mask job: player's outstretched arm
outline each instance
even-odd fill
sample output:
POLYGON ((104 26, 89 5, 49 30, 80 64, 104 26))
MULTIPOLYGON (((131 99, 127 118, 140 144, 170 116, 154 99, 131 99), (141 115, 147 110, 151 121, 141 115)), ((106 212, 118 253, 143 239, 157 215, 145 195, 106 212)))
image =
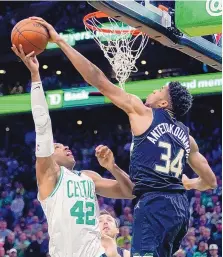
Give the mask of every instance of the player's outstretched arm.
MULTIPOLYGON (((204 190, 211 189, 215 188, 217 186, 216 177, 208 163, 206 159, 203 155, 199 153, 199 149, 197 144, 192 136, 190 136, 190 145, 191 151, 188 160, 188 162, 191 167, 194 171, 199 177, 191 180, 190 182, 192 187, 198 187, 193 189, 204 190)), ((184 176, 184 180, 186 179, 184 176)))
POLYGON ((30 18, 40 23, 48 29, 50 36, 52 41, 58 45, 68 58, 74 66, 83 77, 86 82, 95 87, 104 95, 110 99, 115 105, 124 110, 128 114, 132 113, 136 113, 140 115, 144 115, 147 109, 139 98, 133 95, 127 93, 109 81, 102 71, 82 55, 74 49, 62 39, 52 26, 41 18, 36 17, 30 18))
POLYGON ((43 89, 39 72, 39 64, 34 52, 32 52, 25 56, 21 44, 19 50, 13 45, 12 49, 17 56, 21 58, 21 59, 30 71, 31 75, 32 84, 31 89, 31 101, 32 113, 34 121, 36 134, 36 173, 40 196, 41 200, 47 198, 52 192, 56 184, 59 168, 53 160, 52 155, 54 152, 54 148, 52 131, 51 122, 49 114, 48 107, 45 97, 43 89))
POLYGON ((129 177, 123 170, 118 167, 115 163, 114 157, 112 152, 107 146, 99 145, 96 149, 96 156, 101 166, 109 170, 116 180, 102 178, 98 173, 91 171, 85 171, 86 174, 92 178, 95 184, 96 189, 96 193, 102 196, 110 198, 125 199, 133 199, 134 197, 132 194, 133 187, 134 185, 131 181, 129 177))

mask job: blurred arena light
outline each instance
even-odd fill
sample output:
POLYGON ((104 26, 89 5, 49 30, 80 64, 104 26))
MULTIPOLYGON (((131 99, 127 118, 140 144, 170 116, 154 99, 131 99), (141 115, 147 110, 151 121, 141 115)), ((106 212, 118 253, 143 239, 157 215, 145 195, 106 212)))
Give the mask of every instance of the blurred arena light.
POLYGON ((147 71, 145 71, 145 75, 149 75, 149 72, 147 71))
POLYGON ((47 65, 43 65, 42 69, 43 68, 44 69, 48 69, 48 66, 47 65))
POLYGON ((11 130, 9 129, 11 128, 7 127, 5 129, 7 132, 11 130))
POLYGON ((162 70, 158 70, 158 73, 161 74, 162 72, 162 70))
POLYGON ((0 74, 5 74, 7 72, 4 70, 0 70, 0 74))
POLYGON ((145 59, 144 61, 143 59, 141 62, 142 65, 145 65, 146 63, 145 59))
POLYGON ((61 75, 62 72, 59 70, 57 70, 56 73, 57 75, 61 75))
POLYGON ((82 121, 80 120, 78 120, 77 123, 78 125, 82 125, 82 121))
POLYGON ((215 112, 214 109, 211 109, 210 112, 211 113, 213 114, 215 112))

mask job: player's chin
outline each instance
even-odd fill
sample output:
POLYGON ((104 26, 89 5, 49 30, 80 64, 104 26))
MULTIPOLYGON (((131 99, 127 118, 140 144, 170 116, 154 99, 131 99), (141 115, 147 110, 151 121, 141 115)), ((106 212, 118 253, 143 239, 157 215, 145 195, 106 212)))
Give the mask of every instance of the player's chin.
POLYGON ((73 155, 69 155, 68 157, 67 155, 67 160, 68 158, 69 162, 72 162, 74 166, 76 163, 75 159, 73 155))
POLYGON ((74 166, 76 164, 76 160, 73 158, 75 157, 71 158, 71 159, 73 163, 74 166))

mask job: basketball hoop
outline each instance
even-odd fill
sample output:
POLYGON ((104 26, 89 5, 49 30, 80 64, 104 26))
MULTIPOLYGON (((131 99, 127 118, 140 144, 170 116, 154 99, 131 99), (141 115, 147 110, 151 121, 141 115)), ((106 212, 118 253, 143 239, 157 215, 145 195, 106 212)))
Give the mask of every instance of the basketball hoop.
POLYGON ((121 88, 124 89, 125 82, 129 77, 132 72, 137 72, 136 61, 141 54, 149 39, 147 35, 140 31, 126 24, 108 16, 108 15, 100 11, 96 11, 98 12, 91 13, 85 16, 83 20, 86 30, 92 34, 94 39, 100 47, 106 57, 111 65, 115 73, 117 79, 121 88), (99 18, 100 19, 106 20, 106 23, 99 22, 99 18))

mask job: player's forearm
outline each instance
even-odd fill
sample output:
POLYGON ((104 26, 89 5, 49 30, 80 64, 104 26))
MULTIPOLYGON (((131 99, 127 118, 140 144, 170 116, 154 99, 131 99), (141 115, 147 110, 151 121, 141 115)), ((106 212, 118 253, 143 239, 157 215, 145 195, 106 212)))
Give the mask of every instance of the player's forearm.
POLYGON ((194 187, 193 189, 201 191, 205 191, 206 190, 211 189, 210 185, 209 185, 200 177, 193 179, 194 181, 194 187))
POLYGON ((41 82, 41 80, 39 72, 34 72, 36 73, 31 73, 31 81, 34 82, 41 82))
POLYGON ((51 156, 54 152, 53 136, 51 122, 49 114, 48 104, 47 104, 42 84, 40 77, 39 72, 35 72, 37 73, 31 74, 32 81, 31 90, 31 106, 33 118, 35 126, 36 136, 36 157, 40 157, 43 158, 51 156))
POLYGON ((128 175, 119 167, 115 164, 114 164, 112 168, 108 169, 118 182, 121 190, 126 197, 134 198, 133 197, 132 193, 134 185, 131 181, 128 175))
POLYGON ((105 76, 102 71, 87 59, 63 40, 60 40, 57 44, 65 54, 71 62, 73 65, 82 76, 86 82, 95 87, 99 89, 100 91, 103 90, 103 83, 100 83, 100 77, 105 76))
POLYGON ((200 178, 203 182, 204 183, 210 187, 210 188, 214 189, 217 185, 216 177, 215 175, 208 164, 209 163, 204 163, 206 164, 201 165, 199 169, 194 169, 195 172, 200 178))
POLYGON ((48 104, 47 104, 43 88, 40 76, 40 74, 38 73, 31 75, 32 84, 31 85, 31 101, 32 113, 34 116, 34 112, 33 111, 36 106, 40 106, 43 107, 46 112, 49 113, 48 106, 48 104))

